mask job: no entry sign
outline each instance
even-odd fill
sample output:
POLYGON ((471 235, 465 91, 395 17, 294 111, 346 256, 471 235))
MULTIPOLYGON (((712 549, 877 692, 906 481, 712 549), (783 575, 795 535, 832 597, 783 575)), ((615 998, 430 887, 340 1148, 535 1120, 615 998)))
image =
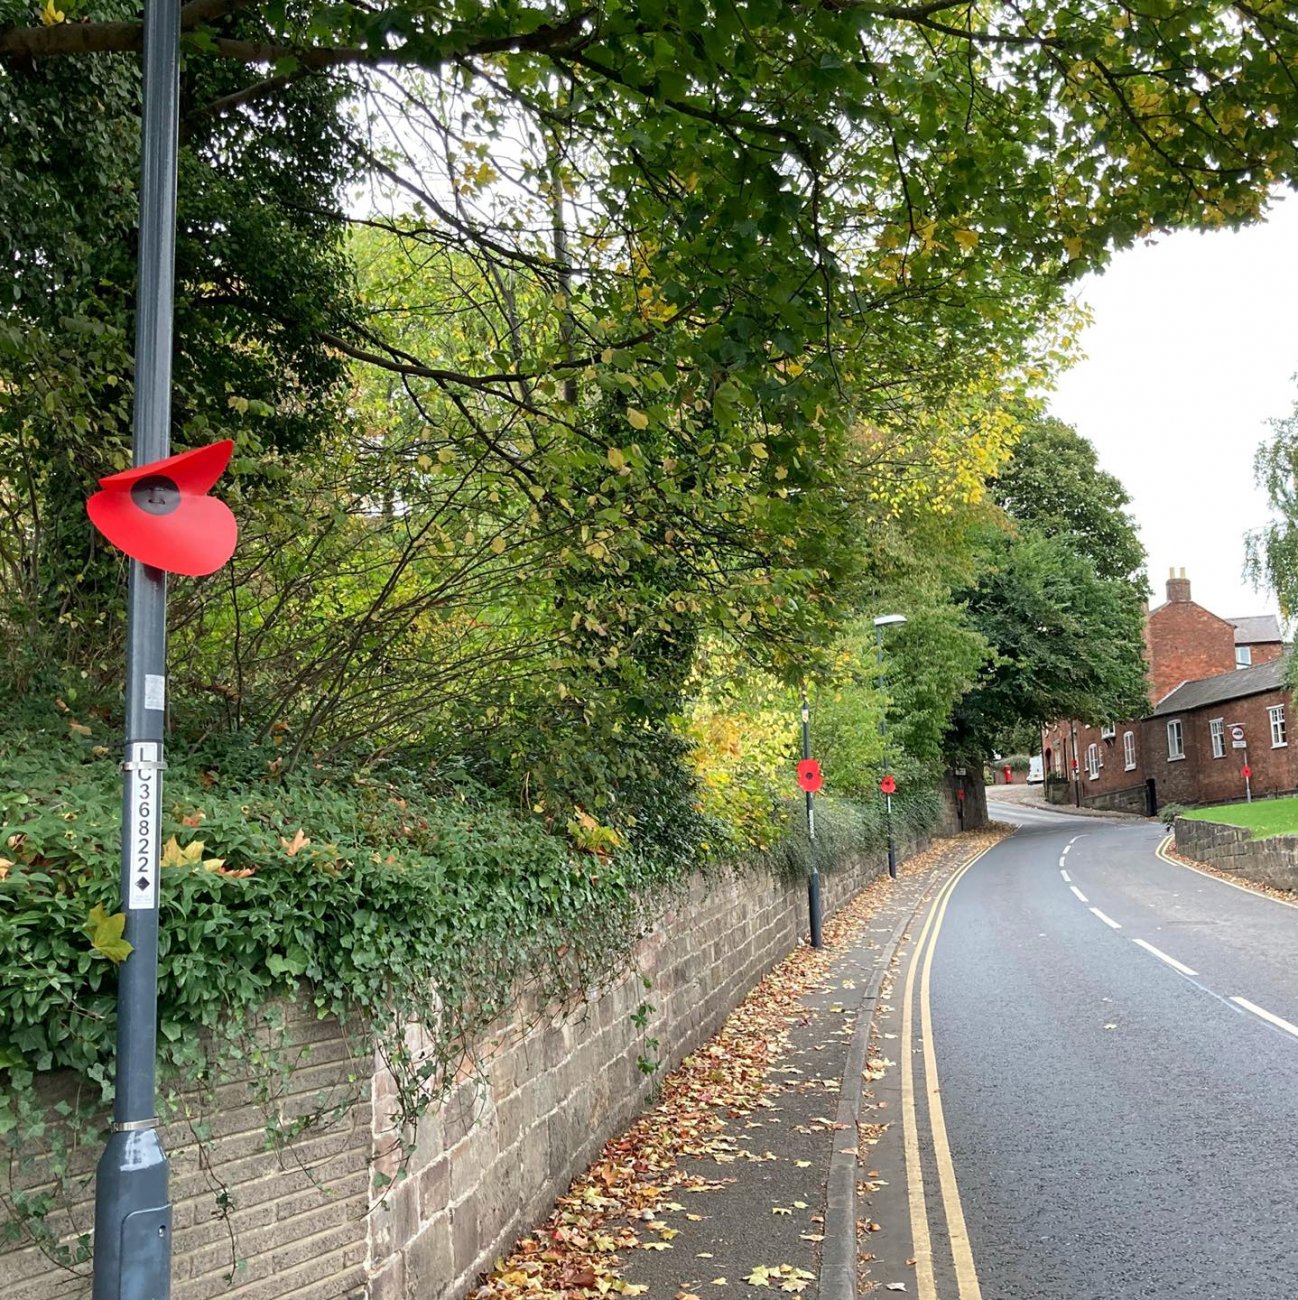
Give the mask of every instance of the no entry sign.
POLYGON ((805 791, 812 793, 819 791, 823 784, 823 775, 818 761, 813 758, 806 758, 799 762, 797 769, 797 780, 800 787, 805 791))

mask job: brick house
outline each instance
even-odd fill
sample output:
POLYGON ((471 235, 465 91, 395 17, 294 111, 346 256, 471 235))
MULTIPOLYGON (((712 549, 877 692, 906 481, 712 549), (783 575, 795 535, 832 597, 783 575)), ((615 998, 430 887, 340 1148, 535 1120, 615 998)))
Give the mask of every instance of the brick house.
POLYGON ((1050 793, 1055 800, 1139 812, 1170 802, 1191 804, 1226 801, 1244 796, 1243 759, 1247 755, 1255 795, 1298 790, 1298 763, 1289 759, 1288 730, 1293 701, 1286 685, 1288 659, 1278 622, 1272 615, 1223 619, 1192 601, 1189 581, 1182 569, 1169 575, 1166 602, 1146 615, 1145 637, 1150 686, 1150 709, 1144 718, 1097 727, 1071 721, 1055 723, 1043 730, 1043 760, 1054 781, 1050 793), (1242 727, 1245 749, 1235 748, 1231 728, 1242 727))
POLYGON ((1158 802, 1191 804, 1227 802, 1245 797, 1245 785, 1241 770, 1246 762, 1251 769, 1251 785, 1254 796, 1288 793, 1298 789, 1298 754, 1289 749, 1288 728, 1293 723, 1291 694, 1287 687, 1288 657, 1180 685, 1162 700, 1143 723, 1146 779, 1155 779, 1158 802), (1241 738, 1246 748, 1236 748, 1234 737, 1241 738))

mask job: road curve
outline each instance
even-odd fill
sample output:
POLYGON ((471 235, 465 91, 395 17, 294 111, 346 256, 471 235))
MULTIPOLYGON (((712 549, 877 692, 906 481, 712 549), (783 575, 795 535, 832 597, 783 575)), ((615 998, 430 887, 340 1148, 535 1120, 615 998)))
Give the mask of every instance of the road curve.
POLYGON ((977 1280, 959 1272, 960 1249, 947 1243, 952 1195, 929 1193, 937 1296, 973 1300, 1107 1300, 1142 1296, 1185 1300, 1290 1300, 1298 1285, 1298 911, 1158 858, 1161 828, 1142 821, 1109 821, 1030 809, 994 807, 991 814, 1022 823, 1017 832, 970 868, 955 885, 931 934, 931 979, 918 986, 931 1014, 929 1042, 919 1031, 910 1054, 925 1082, 915 1088, 921 1130, 940 1139, 921 1154, 930 1189, 938 1188, 945 1145, 977 1280))

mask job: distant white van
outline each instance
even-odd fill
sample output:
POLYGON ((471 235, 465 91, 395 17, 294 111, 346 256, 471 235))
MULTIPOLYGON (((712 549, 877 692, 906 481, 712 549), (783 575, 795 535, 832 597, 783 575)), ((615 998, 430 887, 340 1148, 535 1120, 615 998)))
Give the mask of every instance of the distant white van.
POLYGON ((1044 771, 1043 758, 1040 754, 1029 758, 1029 767, 1026 780, 1030 784, 1039 784, 1044 782, 1044 771))

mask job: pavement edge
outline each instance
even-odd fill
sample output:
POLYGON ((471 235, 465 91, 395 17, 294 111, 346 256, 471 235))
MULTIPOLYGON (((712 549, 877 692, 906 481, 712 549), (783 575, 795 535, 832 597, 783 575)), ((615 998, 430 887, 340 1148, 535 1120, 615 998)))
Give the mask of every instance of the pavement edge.
MULTIPOLYGON (((858 1153, 855 1142, 849 1149, 835 1148, 830 1161, 827 1190, 824 1245, 819 1288, 820 1300, 857 1300, 858 1241, 856 1200, 858 1153)), ((912 910, 901 919, 879 953, 871 979, 856 1009, 856 1020, 844 1072, 836 1118, 839 1131, 857 1132, 862 1096, 864 1071, 869 1040, 873 1031, 879 993, 903 937, 932 896, 928 890, 912 910)))

